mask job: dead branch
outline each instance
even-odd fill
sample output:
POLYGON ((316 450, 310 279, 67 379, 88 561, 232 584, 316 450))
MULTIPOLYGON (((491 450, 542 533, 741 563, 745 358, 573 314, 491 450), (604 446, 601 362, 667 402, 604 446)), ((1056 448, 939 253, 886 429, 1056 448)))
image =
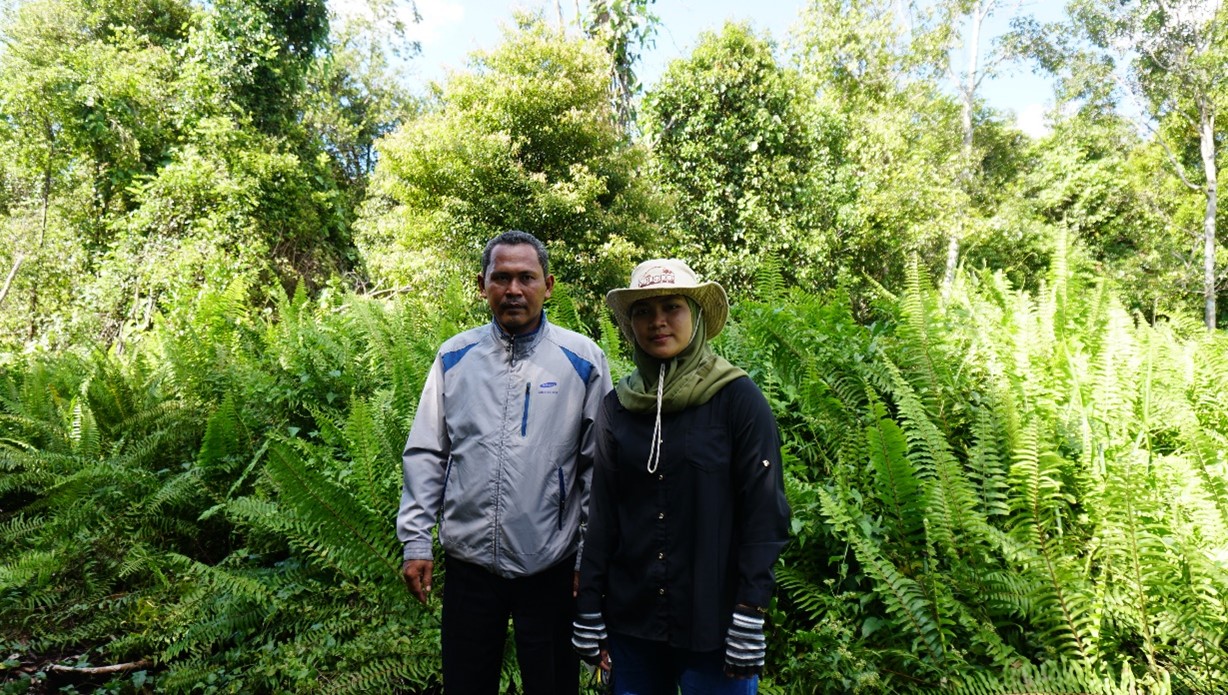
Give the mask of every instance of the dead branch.
POLYGON ((150 661, 142 659, 137 661, 96 667, 75 667, 57 664, 51 665, 47 670, 59 673, 67 673, 83 675, 101 675, 118 673, 145 668, 151 665, 150 661))

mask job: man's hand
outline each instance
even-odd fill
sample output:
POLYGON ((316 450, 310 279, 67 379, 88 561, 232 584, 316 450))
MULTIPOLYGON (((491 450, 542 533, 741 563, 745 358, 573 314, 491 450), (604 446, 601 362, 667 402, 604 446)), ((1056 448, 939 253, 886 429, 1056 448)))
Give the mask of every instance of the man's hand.
POLYGON ((408 589, 421 603, 426 604, 431 591, 433 568, 433 560, 417 560, 411 559, 404 562, 402 569, 402 577, 408 589))
MULTIPOLYGON (((610 673, 612 665, 608 649, 600 649, 600 660, 597 666, 608 674, 610 673)), ((609 676, 607 675, 606 679, 608 683, 609 676)))

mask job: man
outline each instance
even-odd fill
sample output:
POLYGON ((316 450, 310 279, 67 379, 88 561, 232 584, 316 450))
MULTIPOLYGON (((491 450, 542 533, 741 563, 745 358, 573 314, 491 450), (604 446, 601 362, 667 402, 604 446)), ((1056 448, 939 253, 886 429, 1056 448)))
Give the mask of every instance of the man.
POLYGON ((547 322, 542 306, 554 289, 544 245, 530 234, 511 230, 492 239, 484 248, 478 286, 492 313, 492 322, 454 336, 441 346, 427 379, 403 455, 403 496, 396 526, 404 548, 403 580, 416 599, 427 602, 434 573, 431 532, 436 523, 445 558, 442 629, 443 680, 447 695, 497 694, 508 618, 512 620, 525 695, 570 694, 578 692, 579 666, 570 639, 581 524, 585 519, 595 449, 594 423, 601 400, 612 388, 606 357, 590 339, 547 322))

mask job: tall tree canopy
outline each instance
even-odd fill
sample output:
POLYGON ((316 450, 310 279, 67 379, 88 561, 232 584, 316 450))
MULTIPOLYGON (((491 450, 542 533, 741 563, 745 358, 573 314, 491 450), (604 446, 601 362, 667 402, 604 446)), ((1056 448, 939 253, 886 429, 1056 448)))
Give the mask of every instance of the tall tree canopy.
POLYGON ((946 239, 972 205, 969 193, 960 183, 962 173, 960 111, 955 99, 943 91, 940 80, 945 62, 946 34, 929 29, 926 24, 906 25, 892 0, 813 0, 804 11, 798 30, 798 62, 820 110, 829 114, 846 135, 840 146, 838 177, 851 189, 849 201, 840 208, 828 242, 838 273, 857 283, 867 276, 890 286, 898 286, 908 257, 915 253, 935 271, 945 263, 946 239))
POLYGON ((1116 4, 1081 0, 1072 4, 1072 15, 1075 25, 1090 42, 1089 55, 1067 62, 1073 69, 1065 76, 1082 84, 1097 79, 1123 87, 1119 93, 1126 98, 1166 153, 1170 169, 1189 191, 1203 200, 1203 213, 1198 228, 1201 239, 1204 323, 1213 329, 1220 320, 1217 304, 1223 270, 1219 257, 1218 222, 1218 176, 1225 126, 1219 117, 1228 110, 1228 85, 1223 76, 1228 70, 1228 8, 1223 3, 1194 0, 1133 0, 1116 4))
POLYGON ((375 283, 419 290, 439 286, 441 277, 458 273, 469 278, 484 240, 513 227, 536 234, 555 252, 551 272, 575 288, 580 305, 594 311, 603 290, 624 281, 627 268, 656 242, 658 203, 642 172, 645 151, 628 143, 614 120, 608 96, 608 60, 600 46, 591 40, 568 38, 539 18, 525 15, 497 50, 473 54, 469 69, 451 74, 421 113, 383 141, 371 197, 360 225, 359 242, 375 283))
POLYGON ((320 284, 357 263, 349 237, 350 211, 366 179, 342 161, 351 153, 311 128, 308 78, 328 54, 328 15, 324 0, 221 1, 200 6, 184 0, 29 0, 12 7, 1 28, 6 49, 0 55, 0 146, 5 188, 0 226, 13 241, 0 250, 6 270, 0 296, 2 333, 52 345, 89 339, 111 342, 149 325, 156 313, 188 309, 202 286, 223 287, 241 275, 253 289, 271 282, 320 284))
POLYGON ((777 65, 772 42, 753 33, 747 25, 727 24, 719 34, 704 34, 689 59, 674 62, 646 99, 645 130, 652 142, 656 172, 675 205, 670 225, 675 235, 671 252, 688 260, 698 270, 737 291, 750 289, 764 262, 782 270, 789 282, 820 283, 828 266, 821 261, 827 250, 822 237, 830 227, 841 192, 835 184, 831 156, 823 141, 830 122, 807 108, 804 85, 796 72, 777 65))

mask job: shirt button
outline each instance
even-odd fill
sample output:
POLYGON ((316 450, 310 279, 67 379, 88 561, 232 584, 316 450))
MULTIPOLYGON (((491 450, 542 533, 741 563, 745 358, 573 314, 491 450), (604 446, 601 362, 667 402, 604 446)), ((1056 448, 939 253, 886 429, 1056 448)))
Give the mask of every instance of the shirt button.
POLYGON ((665 588, 660 588, 658 591, 659 595, 665 595, 666 591, 665 588))
POLYGON ((665 513, 664 512, 660 512, 658 515, 658 519, 662 521, 665 517, 665 513))
POLYGON ((658 476, 658 480, 661 481, 664 479, 664 475, 663 474, 659 474, 658 476))
POLYGON ((663 560, 665 559, 665 555, 663 552, 659 552, 658 555, 658 560, 663 560))

